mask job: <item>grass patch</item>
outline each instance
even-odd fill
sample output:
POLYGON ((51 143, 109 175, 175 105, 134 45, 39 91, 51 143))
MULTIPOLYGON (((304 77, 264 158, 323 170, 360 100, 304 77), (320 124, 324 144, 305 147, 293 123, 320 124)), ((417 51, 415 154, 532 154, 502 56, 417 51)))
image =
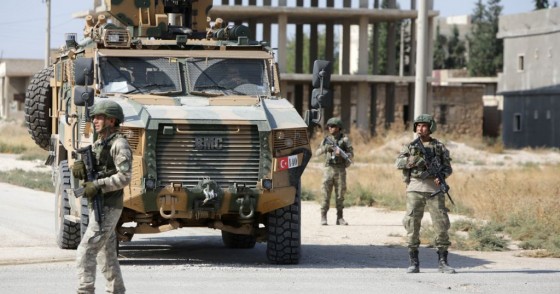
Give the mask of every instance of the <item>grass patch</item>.
MULTIPOLYGON (((453 222, 449 231, 450 240, 452 243, 452 248, 460 250, 493 251, 506 251, 510 241, 503 236, 503 226, 492 223, 484 223, 479 221, 463 220, 453 222)), ((432 226, 423 226, 421 229, 421 235, 422 243, 429 244, 429 247, 435 247, 435 242, 436 234, 432 226)))
POLYGON ((46 172, 26 171, 19 169, 15 169, 8 171, 0 171, 0 182, 3 182, 32 189, 37 190, 48 192, 54 192, 54 188, 52 184, 51 176, 51 172, 46 172))

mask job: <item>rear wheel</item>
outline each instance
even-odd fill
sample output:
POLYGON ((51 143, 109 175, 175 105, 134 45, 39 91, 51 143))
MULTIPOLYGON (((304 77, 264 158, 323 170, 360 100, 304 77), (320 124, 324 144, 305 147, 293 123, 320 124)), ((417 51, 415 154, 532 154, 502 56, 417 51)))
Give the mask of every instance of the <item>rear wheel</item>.
POLYGON ((72 221, 68 218, 64 216, 70 216, 71 210, 66 189, 70 189, 70 171, 68 167, 67 161, 60 161, 55 190, 55 224, 57 245, 62 249, 76 249, 79 244, 81 239, 80 228, 80 223, 72 221))
POLYGON ((222 231, 222 239, 225 246, 229 248, 242 249, 247 249, 254 248, 256 243, 256 237, 252 235, 248 235, 236 234, 224 231, 222 231))
POLYGON ((49 149, 52 126, 50 115, 50 110, 52 106, 52 89, 50 86, 50 80, 53 76, 53 67, 49 67, 43 69, 35 75, 26 89, 25 106, 25 121, 30 135, 37 145, 46 150, 49 149))
POLYGON ((301 246, 301 214, 300 210, 301 202, 300 192, 301 188, 299 184, 298 185, 293 205, 275 210, 268 215, 267 236, 268 234, 267 247, 267 257, 269 261, 274 264, 295 264, 299 263, 301 246))

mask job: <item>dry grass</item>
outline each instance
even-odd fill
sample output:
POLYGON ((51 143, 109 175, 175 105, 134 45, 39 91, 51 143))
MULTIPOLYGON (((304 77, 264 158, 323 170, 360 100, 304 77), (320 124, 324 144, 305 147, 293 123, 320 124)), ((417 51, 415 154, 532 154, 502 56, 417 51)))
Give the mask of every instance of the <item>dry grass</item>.
MULTIPOLYGON (((471 238, 479 238, 492 242, 496 242, 488 237, 488 230, 498 228, 504 232, 495 231, 497 235, 506 233, 516 240, 520 240, 522 249, 535 249, 535 256, 551 256, 560 257, 560 217, 560 186, 557 176, 560 167, 560 163, 546 163, 546 157, 544 163, 531 161, 501 166, 487 163, 481 160, 477 162, 454 164, 454 174, 449 178, 450 192, 457 206, 448 207, 454 212, 467 215, 485 221, 489 228, 479 226, 471 238)), ((405 210, 405 188, 399 171, 395 169, 393 163, 401 146, 413 138, 401 132, 388 132, 382 136, 371 138, 364 136, 355 136, 353 131, 351 138, 354 146, 356 163, 347 170, 347 182, 348 190, 346 198, 346 205, 364 205, 381 206, 399 210, 405 210)), ((302 177, 302 184, 309 198, 319 201, 323 159, 315 157, 302 177)), ((437 137, 444 142, 462 140, 471 148, 497 156, 502 156, 505 151, 501 144, 494 141, 475 140, 468 138, 437 137)), ((558 149, 525 149, 521 151, 544 156, 558 153, 558 149)), ((314 148, 318 146, 323 135, 318 133, 313 140, 314 148)), ((489 245, 479 244, 468 248, 488 248, 489 245)), ((461 240, 466 244, 469 240, 461 240)))
POLYGON ((0 121, 0 133, 2 134, 0 137, 0 153, 20 154, 21 159, 29 160, 38 159, 46 159, 48 152, 38 147, 32 139, 26 128, 24 123, 13 121, 0 121))

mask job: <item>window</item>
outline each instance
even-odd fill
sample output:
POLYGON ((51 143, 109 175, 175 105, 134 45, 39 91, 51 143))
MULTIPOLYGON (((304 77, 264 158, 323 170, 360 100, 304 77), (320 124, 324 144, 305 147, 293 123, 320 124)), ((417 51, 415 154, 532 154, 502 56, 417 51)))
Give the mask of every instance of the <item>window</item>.
POLYGON ((447 124, 448 104, 442 104, 440 105, 439 106, 439 123, 443 125, 447 124))
POLYGON ((513 119, 513 131, 516 132, 521 132, 522 128, 522 118, 520 113, 515 113, 513 119))
POLYGON ((520 72, 524 71, 524 55, 518 55, 518 58, 517 71, 520 72))

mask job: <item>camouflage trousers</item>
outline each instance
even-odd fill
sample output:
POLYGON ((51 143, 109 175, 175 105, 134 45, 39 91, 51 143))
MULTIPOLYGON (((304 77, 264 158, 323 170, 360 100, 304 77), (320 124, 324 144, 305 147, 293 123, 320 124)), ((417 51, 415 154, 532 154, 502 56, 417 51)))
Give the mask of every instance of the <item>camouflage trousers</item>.
POLYGON ((346 168, 342 166, 327 166, 324 170, 322 184, 322 195, 323 197, 321 205, 321 210, 325 212, 329 210, 330 204, 331 194, 334 188, 335 197, 336 205, 337 210, 342 210, 344 207, 344 196, 346 192, 346 168))
POLYGON ((448 215, 448 210, 445 206, 445 198, 444 193, 434 197, 428 197, 432 194, 429 192, 407 192, 407 207, 406 214, 403 220, 403 224, 407 232, 407 237, 408 247, 411 249, 416 249, 420 244, 420 237, 419 239, 422 218, 426 207, 430 214, 434 230, 436 235, 434 240, 435 246, 439 249, 447 250, 451 243, 449 239, 448 231, 450 227, 450 223, 448 215))
POLYGON ((94 213, 92 209, 89 210, 90 220, 86 231, 82 238, 77 250, 77 263, 79 282, 77 293, 95 293, 95 284, 96 268, 98 263, 106 281, 106 293, 125 293, 125 288, 118 260, 117 251, 117 244, 115 228, 123 210, 110 207, 104 206, 104 215, 101 228, 94 218, 94 213))

